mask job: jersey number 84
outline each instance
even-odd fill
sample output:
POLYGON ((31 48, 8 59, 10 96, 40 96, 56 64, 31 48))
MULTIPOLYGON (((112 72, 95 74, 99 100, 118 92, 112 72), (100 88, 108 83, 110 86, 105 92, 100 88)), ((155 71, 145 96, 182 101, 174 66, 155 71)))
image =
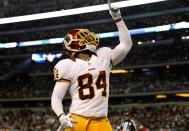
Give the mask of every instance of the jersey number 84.
MULTIPOLYGON (((87 73, 78 77, 78 82, 79 90, 78 88, 79 93, 79 97, 81 100, 92 99, 95 95, 94 87, 92 86, 93 82, 93 78, 91 74, 89 73, 87 73), (82 90, 87 89, 89 90, 89 94, 84 94, 84 91, 82 90), (87 82, 84 82, 84 80, 86 80, 87 78, 87 82)), ((102 96, 106 97, 107 94, 106 89, 107 84, 106 83, 106 75, 105 71, 99 71, 99 74, 95 84, 98 90, 99 89, 103 89, 102 92, 102 96)))

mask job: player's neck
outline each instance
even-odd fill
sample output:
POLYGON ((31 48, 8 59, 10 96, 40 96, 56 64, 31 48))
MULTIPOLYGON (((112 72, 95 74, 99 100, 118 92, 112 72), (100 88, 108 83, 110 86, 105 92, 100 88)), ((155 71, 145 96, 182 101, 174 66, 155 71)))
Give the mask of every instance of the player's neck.
POLYGON ((91 59, 89 58, 78 58, 81 59, 85 61, 89 61, 91 59))
POLYGON ((79 53, 77 56, 77 58, 85 61, 89 61, 91 57, 91 55, 84 53, 79 53))

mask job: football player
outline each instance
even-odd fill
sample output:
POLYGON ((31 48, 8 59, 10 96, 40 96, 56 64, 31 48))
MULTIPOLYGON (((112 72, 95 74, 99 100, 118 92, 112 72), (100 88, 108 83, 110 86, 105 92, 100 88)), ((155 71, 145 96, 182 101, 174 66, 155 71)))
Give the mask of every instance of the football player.
POLYGON ((120 43, 113 49, 107 47, 103 47, 96 50, 99 43, 99 40, 95 33, 90 31, 87 29, 75 29, 69 32, 65 37, 64 43, 66 51, 70 56, 70 59, 66 59, 59 61, 56 65, 54 69, 54 77, 56 81, 52 95, 51 102, 52 108, 58 117, 61 124, 58 130, 62 130, 64 128, 65 131, 72 131, 70 130, 79 131, 113 131, 107 117, 108 108, 109 90, 109 77, 112 66, 114 66, 123 60, 130 50, 132 45, 131 37, 127 28, 121 16, 120 9, 116 7, 109 7, 109 11, 117 26, 119 33, 119 39, 120 43), (67 91, 68 89, 72 99, 68 114, 65 114, 63 108, 62 101, 67 91))

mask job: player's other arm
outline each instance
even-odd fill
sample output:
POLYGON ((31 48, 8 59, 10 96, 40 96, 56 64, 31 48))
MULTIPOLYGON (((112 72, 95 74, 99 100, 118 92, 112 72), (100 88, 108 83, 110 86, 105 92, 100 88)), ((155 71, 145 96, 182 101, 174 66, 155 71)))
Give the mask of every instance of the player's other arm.
POLYGON ((113 49, 111 58, 113 65, 115 65, 122 61, 126 55, 127 55, 130 50, 132 46, 132 40, 129 32, 128 29, 121 16, 120 9, 117 7, 111 7, 110 2, 109 5, 109 10, 110 14, 116 23, 117 29, 118 27, 119 39, 120 43, 113 49))
POLYGON ((56 81, 52 95, 51 100, 51 106, 53 110, 58 117, 60 117, 60 116, 63 112, 64 114, 63 109, 62 101, 69 87, 70 82, 68 78, 69 78, 67 71, 68 64, 67 60, 62 60, 58 62, 54 68, 54 80, 56 81))
POLYGON ((71 124, 77 121, 73 119, 68 116, 64 113, 63 108, 62 101, 69 87, 69 83, 63 82, 56 82, 56 84, 55 84, 51 99, 51 106, 53 110, 56 114, 58 117, 61 124, 60 128, 61 127, 67 128, 71 128, 74 126, 71 124))
POLYGON ((74 120, 64 113, 63 108, 62 101, 70 85, 70 81, 71 82, 69 78, 70 78, 68 71, 68 68, 70 64, 67 60, 62 60, 55 66, 54 71, 54 79, 56 80, 56 84, 55 84, 51 99, 51 106, 53 110, 58 117, 61 124, 60 128, 61 127, 67 128, 71 128, 73 127, 72 123, 76 121, 74 120))
POLYGON ((55 84, 51 99, 51 106, 56 115, 59 117, 64 113, 63 108, 62 101, 69 87, 69 84, 64 82, 56 82, 56 84, 55 84))

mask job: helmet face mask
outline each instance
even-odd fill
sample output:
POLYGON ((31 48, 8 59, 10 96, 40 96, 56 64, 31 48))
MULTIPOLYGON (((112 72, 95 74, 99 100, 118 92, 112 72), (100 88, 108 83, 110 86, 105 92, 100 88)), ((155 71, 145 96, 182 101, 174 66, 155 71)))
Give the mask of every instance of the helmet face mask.
POLYGON ((72 57, 74 57, 75 53, 88 50, 93 53, 95 52, 97 47, 99 44, 99 39, 95 33, 93 32, 91 32, 87 29, 75 29, 69 32, 68 33, 65 37, 64 40, 64 44, 67 54, 71 56, 72 57))

